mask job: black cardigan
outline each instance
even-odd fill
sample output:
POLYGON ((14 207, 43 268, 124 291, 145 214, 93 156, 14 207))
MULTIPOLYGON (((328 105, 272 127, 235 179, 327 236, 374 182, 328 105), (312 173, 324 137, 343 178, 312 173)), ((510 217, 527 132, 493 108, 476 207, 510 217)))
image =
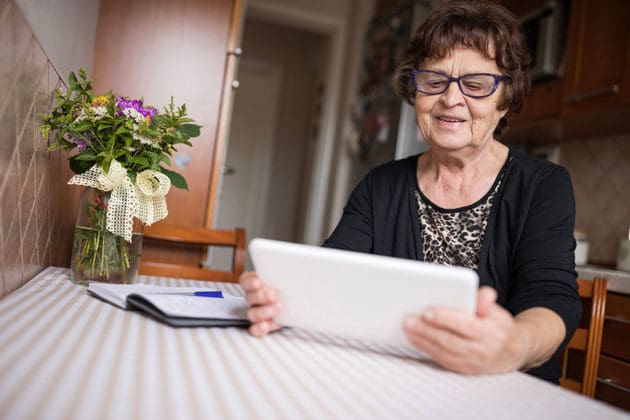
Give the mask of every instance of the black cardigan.
MULTIPOLYGON (((481 285, 489 285, 497 290, 499 304, 515 315, 529 308, 542 307, 551 309, 563 319, 566 329, 566 337, 559 350, 564 346, 579 324, 582 306, 577 291, 574 257, 575 242, 573 235, 575 212, 574 196, 569 174, 563 167, 510 150, 505 169, 506 173, 491 211, 481 251, 478 270, 481 285)), ((323 246, 423 261, 421 230, 415 194, 417 188, 416 167, 419 154, 405 159, 384 164, 370 171, 352 192, 339 223, 330 237, 325 242, 323 246)), ((561 373, 559 364, 555 355, 551 360, 539 367, 528 371, 533 375, 557 383, 561 373)))

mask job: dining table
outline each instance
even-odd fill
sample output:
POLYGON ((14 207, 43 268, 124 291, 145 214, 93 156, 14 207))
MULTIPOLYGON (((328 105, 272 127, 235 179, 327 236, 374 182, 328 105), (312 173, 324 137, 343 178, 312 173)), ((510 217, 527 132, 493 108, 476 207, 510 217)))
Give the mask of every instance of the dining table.
MULTIPOLYGON (((462 375, 443 369, 429 359, 421 359, 400 349, 294 328, 285 328, 261 338, 253 337, 243 327, 207 327, 179 328, 168 326, 138 311, 124 310, 88 294, 86 287, 72 283, 69 268, 48 267, 32 279, 0 300, 0 419, 368 419, 630 419, 629 413, 521 372, 486 375, 462 375)), ((174 278, 139 276, 137 282, 150 285, 211 287, 228 294, 243 296, 243 290, 235 283, 216 283, 174 278)))

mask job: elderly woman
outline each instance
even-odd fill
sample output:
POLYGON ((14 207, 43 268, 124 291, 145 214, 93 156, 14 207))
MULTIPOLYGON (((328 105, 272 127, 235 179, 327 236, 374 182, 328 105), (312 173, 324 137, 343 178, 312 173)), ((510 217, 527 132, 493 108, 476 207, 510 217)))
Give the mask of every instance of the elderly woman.
MULTIPOLYGON (((561 369, 553 355, 566 343, 577 326, 581 311, 574 267, 574 200, 570 178, 565 168, 521 154, 499 142, 511 115, 520 110, 529 88, 529 58, 518 20, 500 5, 481 1, 458 1, 442 4, 417 31, 394 77, 395 92, 415 106, 418 125, 430 148, 426 153, 383 165, 370 171, 352 193, 339 224, 323 246, 473 268, 478 272, 481 281, 475 315, 444 307, 433 307, 421 314, 408 316, 402 327, 410 342, 445 368, 465 374, 495 373, 522 370, 556 383, 561 369)), ((275 292, 253 273, 245 273, 240 280, 250 305, 251 334, 261 336, 279 327, 273 319, 282 309, 275 292)))

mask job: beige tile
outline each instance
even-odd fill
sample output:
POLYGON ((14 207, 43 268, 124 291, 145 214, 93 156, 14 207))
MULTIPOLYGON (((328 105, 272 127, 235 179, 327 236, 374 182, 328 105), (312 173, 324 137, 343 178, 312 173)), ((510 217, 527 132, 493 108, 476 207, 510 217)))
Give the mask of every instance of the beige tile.
POLYGON ((616 257, 616 249, 619 236, 626 232, 630 223, 630 133, 616 136, 600 137, 561 144, 561 162, 570 171, 574 185, 576 201, 576 226, 587 230, 592 251, 589 260, 605 264, 614 264, 616 257))
POLYGON ((73 206, 69 193, 55 194, 52 185, 59 193, 61 189, 60 178, 65 178, 67 169, 62 168, 61 155, 53 159, 47 151, 47 143, 39 134, 42 113, 49 109, 53 96, 53 90, 60 84, 60 77, 34 38, 19 11, 11 2, 0 0, 0 39, 10 41, 0 43, 0 91, 4 92, 0 99, 0 194, 3 198, 0 202, 0 241, 3 251, 0 257, 0 297, 18 287, 50 263, 55 255, 61 266, 67 264, 69 253, 67 236, 72 230, 67 212, 69 206, 73 206), (53 247, 60 250, 53 253, 53 247))
POLYGON ((5 240, 7 245, 3 251, 4 262, 3 273, 4 271, 5 291, 11 291, 20 283, 22 274, 22 263, 20 251, 21 236, 18 212, 16 212, 14 221, 5 232, 5 240))

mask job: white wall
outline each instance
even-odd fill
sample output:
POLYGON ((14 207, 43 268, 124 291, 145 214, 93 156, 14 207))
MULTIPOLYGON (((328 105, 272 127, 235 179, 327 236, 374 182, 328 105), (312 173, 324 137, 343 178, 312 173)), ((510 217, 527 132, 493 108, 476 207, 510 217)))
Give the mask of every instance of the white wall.
POLYGON ((20 8, 40 44, 53 64, 65 79, 70 71, 84 68, 91 72, 93 61, 100 0, 15 0, 16 5, 20 8))

